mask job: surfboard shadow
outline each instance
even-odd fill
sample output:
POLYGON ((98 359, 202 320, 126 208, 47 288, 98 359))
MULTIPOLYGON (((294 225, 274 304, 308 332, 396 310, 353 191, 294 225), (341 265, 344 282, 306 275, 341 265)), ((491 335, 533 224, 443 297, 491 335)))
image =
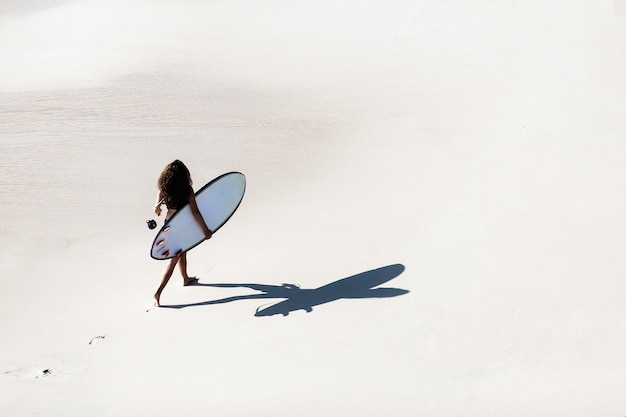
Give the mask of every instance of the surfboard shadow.
POLYGON ((393 288, 374 288, 395 278, 405 271, 405 267, 400 264, 394 264, 354 275, 325 285, 315 289, 302 289, 292 284, 273 285, 257 284, 198 284, 196 285, 223 288, 249 288, 260 293, 236 296, 196 303, 180 305, 168 305, 162 307, 169 308, 180 308, 227 303, 239 300, 279 298, 286 299, 266 308, 260 307, 256 310, 255 316, 270 316, 278 314, 286 316, 292 311, 301 310, 309 312, 313 311, 313 307, 342 299, 388 298, 408 294, 408 290, 393 288))

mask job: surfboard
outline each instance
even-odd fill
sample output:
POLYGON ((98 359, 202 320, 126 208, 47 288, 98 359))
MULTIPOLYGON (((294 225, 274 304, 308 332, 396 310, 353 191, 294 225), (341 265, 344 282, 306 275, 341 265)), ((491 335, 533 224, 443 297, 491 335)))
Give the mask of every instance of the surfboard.
MULTIPOLYGON (((245 193, 246 181, 245 176, 239 172, 229 172, 218 177, 208 183, 195 193, 195 196, 199 210, 208 228, 214 233, 222 227, 232 216, 239 206, 245 193)), ((204 233, 193 216, 189 205, 185 205, 173 215, 171 219, 158 232, 153 242, 151 250, 151 257, 158 260, 168 259, 178 256, 181 252, 190 250, 205 240, 204 233)))

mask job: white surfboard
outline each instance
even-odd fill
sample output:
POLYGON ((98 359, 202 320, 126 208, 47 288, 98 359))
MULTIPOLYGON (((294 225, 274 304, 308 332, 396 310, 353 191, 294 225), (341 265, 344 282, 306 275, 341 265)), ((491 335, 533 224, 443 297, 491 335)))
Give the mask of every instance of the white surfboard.
MULTIPOLYGON (((214 233, 229 220, 239 206, 245 193, 246 183, 245 176, 238 172, 231 172, 222 175, 213 180, 200 189, 195 195, 199 210, 208 228, 214 233)), ((151 252, 151 257, 158 260, 168 259, 178 256, 181 252, 190 250, 205 240, 204 233, 193 216, 189 205, 185 205, 173 215, 169 222, 160 229, 153 242, 151 252)))

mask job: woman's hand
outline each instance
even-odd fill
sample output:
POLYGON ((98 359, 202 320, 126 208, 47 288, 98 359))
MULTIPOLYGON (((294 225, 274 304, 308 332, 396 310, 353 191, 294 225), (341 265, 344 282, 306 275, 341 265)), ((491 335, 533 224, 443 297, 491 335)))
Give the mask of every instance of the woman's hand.
POLYGON ((162 211, 161 206, 162 205, 158 205, 154 207, 154 213, 158 216, 160 216, 162 211))

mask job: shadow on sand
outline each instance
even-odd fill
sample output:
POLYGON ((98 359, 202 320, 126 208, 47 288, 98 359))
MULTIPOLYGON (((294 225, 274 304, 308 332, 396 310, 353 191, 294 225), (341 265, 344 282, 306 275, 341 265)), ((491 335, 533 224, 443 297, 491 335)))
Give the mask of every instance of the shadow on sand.
POLYGON ((260 293, 229 297, 216 300, 187 304, 173 305, 162 305, 163 308, 173 308, 177 309, 196 306, 201 306, 226 303, 239 300, 278 298, 284 298, 285 300, 265 308, 259 307, 254 316, 269 316, 280 314, 287 316, 290 312, 298 310, 312 311, 315 306, 342 299, 382 298, 399 296, 408 293, 408 290, 393 288, 373 288, 399 276, 406 268, 400 264, 395 264, 368 271, 339 280, 315 289, 302 289, 292 284, 273 285, 255 284, 208 284, 198 283, 197 286, 206 286, 224 288, 249 288, 260 293))

